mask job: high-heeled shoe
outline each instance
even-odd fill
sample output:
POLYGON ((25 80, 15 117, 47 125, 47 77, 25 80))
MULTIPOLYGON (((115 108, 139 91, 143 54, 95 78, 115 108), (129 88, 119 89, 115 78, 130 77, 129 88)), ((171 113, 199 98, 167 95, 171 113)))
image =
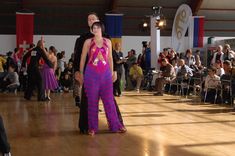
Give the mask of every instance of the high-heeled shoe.
POLYGON ((46 97, 46 100, 50 101, 52 99, 50 97, 46 97))
POLYGON ((128 130, 124 127, 123 127, 119 129, 118 133, 126 133, 127 131, 128 130))
POLYGON ((95 135, 95 131, 93 130, 89 130, 88 133, 88 135, 93 136, 95 135))

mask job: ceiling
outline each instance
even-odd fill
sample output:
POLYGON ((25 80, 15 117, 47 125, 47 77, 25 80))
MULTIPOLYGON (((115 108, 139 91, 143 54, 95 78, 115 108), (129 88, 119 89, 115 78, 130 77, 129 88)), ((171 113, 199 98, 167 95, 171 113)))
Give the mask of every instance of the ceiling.
POLYGON ((234 0, 161 0, 68 0, 42 0, 38 1, 34 0, 0 0, 0 34, 15 34, 15 12, 20 10, 25 9, 35 12, 35 34, 65 35, 78 35, 87 30, 87 13, 92 11, 97 12, 100 17, 104 19, 104 13, 111 12, 123 13, 123 35, 136 36, 149 35, 150 31, 141 31, 139 27, 140 23, 146 18, 146 15, 150 15, 153 13, 152 6, 163 6, 163 13, 167 20, 167 27, 161 31, 161 36, 170 36, 174 18, 177 9, 181 4, 185 3, 192 7, 194 15, 205 16, 205 36, 235 36, 235 5, 233 5, 234 0))

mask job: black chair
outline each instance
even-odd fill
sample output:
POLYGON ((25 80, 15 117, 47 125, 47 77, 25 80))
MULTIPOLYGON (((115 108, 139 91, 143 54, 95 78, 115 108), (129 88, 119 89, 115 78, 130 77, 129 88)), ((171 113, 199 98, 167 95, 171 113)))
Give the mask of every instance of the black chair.
POLYGON ((150 68, 149 70, 145 70, 144 72, 144 76, 143 83, 144 89, 143 87, 144 90, 153 91, 152 81, 153 79, 153 74, 154 76, 153 70, 155 70, 155 68, 150 68))
POLYGON ((231 78, 230 80, 223 80, 225 79, 221 80, 221 90, 222 94, 221 92, 222 103, 228 103, 226 102, 230 103, 232 107, 234 104, 233 90, 232 87, 232 82, 231 78), (228 99, 224 99, 229 97, 229 101, 227 101, 228 99))

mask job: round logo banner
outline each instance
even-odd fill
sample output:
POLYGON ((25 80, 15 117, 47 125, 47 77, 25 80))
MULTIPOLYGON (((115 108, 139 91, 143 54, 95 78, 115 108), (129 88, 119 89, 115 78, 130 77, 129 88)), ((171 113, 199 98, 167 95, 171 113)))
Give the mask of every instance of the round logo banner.
POLYGON ((187 30, 189 26, 190 22, 190 17, 192 16, 192 12, 191 8, 187 5, 186 4, 182 4, 178 9, 175 16, 173 25, 172 30, 172 48, 178 52, 179 51, 181 47, 183 42, 184 42, 184 37, 187 30))

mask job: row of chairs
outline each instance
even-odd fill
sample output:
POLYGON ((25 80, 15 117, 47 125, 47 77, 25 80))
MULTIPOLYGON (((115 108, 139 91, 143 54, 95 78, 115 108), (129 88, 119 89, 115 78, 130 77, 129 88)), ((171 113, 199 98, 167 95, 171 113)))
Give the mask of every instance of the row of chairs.
POLYGON ((227 100, 229 101, 231 105, 234 105, 234 100, 233 102, 234 98, 233 96, 232 81, 230 80, 210 80, 213 81, 219 81, 218 84, 218 86, 208 86, 206 90, 205 91, 204 102, 206 102, 206 99, 208 95, 208 91, 210 90, 214 90, 215 91, 214 102, 212 103, 216 103, 216 101, 218 101, 219 96, 221 99, 220 98, 221 103, 225 102, 227 100), (227 97, 223 95, 228 95, 228 98, 230 99, 224 99, 227 97))
MULTIPOLYGON (((173 86, 176 86, 176 94, 181 95, 185 95, 187 99, 188 94, 189 96, 190 91, 192 91, 192 94, 195 95, 199 96, 203 101, 205 104, 208 95, 208 91, 213 90, 215 90, 214 102, 212 103, 216 103, 217 100, 218 102, 218 98, 221 98, 221 103, 228 101, 230 102, 233 107, 234 105, 234 98, 232 86, 232 81, 230 80, 221 80, 218 86, 209 86, 204 90, 202 89, 204 88, 203 86, 204 82, 203 77, 188 77, 188 79, 179 78, 175 78, 175 79, 170 81, 167 83, 169 86, 168 92, 171 92, 173 88, 173 86), (226 98, 225 95, 228 95, 229 99, 223 99, 226 98), (204 95, 201 93, 204 91, 204 95)), ((217 80, 212 80, 215 81, 219 81, 217 80)))
MULTIPOLYGON (((187 99, 188 94, 189 96, 190 91, 192 91, 192 94, 201 97, 199 98, 204 100, 201 100, 205 103, 208 96, 208 91, 212 90, 211 89, 215 90, 214 102, 212 103, 216 103, 216 101, 220 101, 217 99, 221 98, 220 103, 222 103, 226 101, 229 101, 234 108, 234 99, 232 80, 220 80, 220 82, 218 86, 208 86, 208 88, 204 90, 203 91, 204 78, 203 74, 201 74, 195 77, 189 77, 186 79, 182 77, 175 78, 170 80, 170 77, 168 83, 169 88, 168 89, 168 93, 172 92, 173 86, 176 86, 176 94, 181 95, 185 95, 187 99), (230 99, 223 99, 226 98, 224 95, 228 95, 227 97, 230 99), (201 93, 204 92, 204 94, 201 93)), ((152 91, 153 89, 152 85, 153 75, 158 74, 158 72, 154 73, 154 68, 149 70, 149 71, 145 73, 144 82, 145 89, 152 91)), ((216 81, 218 80, 214 80, 212 81, 216 81)))

